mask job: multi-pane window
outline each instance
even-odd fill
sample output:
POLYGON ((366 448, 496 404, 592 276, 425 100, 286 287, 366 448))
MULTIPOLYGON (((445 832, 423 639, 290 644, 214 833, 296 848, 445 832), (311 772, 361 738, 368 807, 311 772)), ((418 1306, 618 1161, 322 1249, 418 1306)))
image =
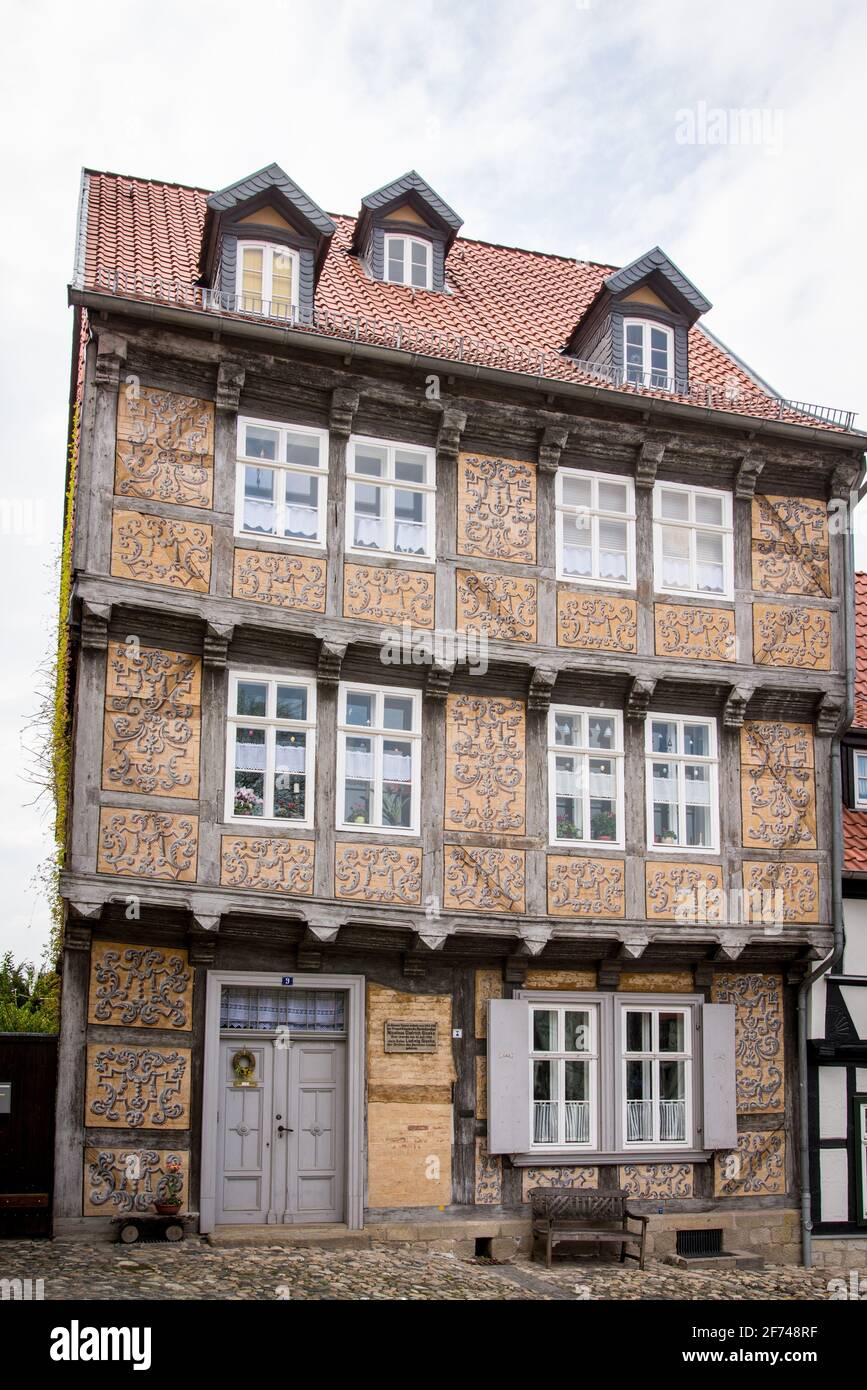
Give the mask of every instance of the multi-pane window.
POLYGON ((645 320, 626 319, 624 323, 624 362, 627 381, 661 389, 672 390, 674 376, 673 361, 673 329, 645 320))
POLYGON ((383 829, 402 832, 419 832, 421 703, 419 692, 342 683, 339 694, 338 735, 338 790, 337 823, 339 829, 383 829))
POLYGON ((623 800, 623 739, 621 714, 613 711, 552 706, 548 716, 548 741, 550 836, 552 842, 622 844, 623 800))
POLYGON ((295 427, 267 421, 240 419, 238 425, 236 511, 236 533, 287 540, 305 545, 324 546, 327 484, 327 433, 322 430, 295 427))
POLYGON ((427 289, 432 288, 432 246, 429 241, 408 236, 385 235, 384 242, 385 279, 392 283, 427 289))
POLYGON ((653 714, 646 721, 648 844, 653 849, 714 849, 717 843, 717 767, 716 726, 714 721, 653 714))
POLYGON ((867 809, 867 753, 855 753, 854 758, 855 782, 855 807, 862 809, 867 809))
POLYGON ((622 1052, 623 1136, 625 1145, 686 1144, 691 1136, 690 1098, 692 1047, 691 1015, 689 1009, 668 1007, 625 1007, 621 1009, 622 1029, 622 1052))
POLYGON ((596 1145, 597 1045, 597 1010, 595 1006, 574 1003, 561 1006, 547 1003, 530 1008, 531 1039, 530 1046, 532 1125, 532 1139, 534 1146, 596 1145))
POLYGON ((306 827, 313 825, 315 719, 315 684, 311 681, 251 673, 232 673, 229 684, 226 816, 229 820, 246 819, 287 822, 306 827))
POLYGON ((656 483, 654 490, 655 589, 667 592, 707 596, 711 595, 731 597, 733 567, 731 494, 717 490, 670 483, 656 483))
POLYGON ((298 253, 286 247, 262 242, 239 242, 238 247, 238 261, 237 290, 239 310, 277 318, 291 318, 298 305, 298 253))
POLYGON ((368 438, 352 437, 347 453, 348 486, 347 507, 347 547, 352 550, 434 559, 434 455, 433 450, 393 444, 368 438))
POLYGON ((632 480, 615 476, 560 469, 556 477, 557 537, 557 573, 559 578, 604 585, 635 586, 635 523, 634 488, 632 480))

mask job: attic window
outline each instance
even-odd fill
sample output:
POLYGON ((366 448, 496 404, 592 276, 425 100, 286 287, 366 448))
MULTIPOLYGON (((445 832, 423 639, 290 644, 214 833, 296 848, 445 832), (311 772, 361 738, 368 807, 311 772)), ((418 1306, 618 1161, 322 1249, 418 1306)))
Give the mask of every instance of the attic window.
POLYGON ((299 258, 297 252, 284 246, 254 241, 244 241, 238 245, 238 280, 239 286, 238 307, 241 312, 258 314, 272 318, 291 318, 298 307, 298 278, 299 258))
POLYGON ((426 289, 432 289, 432 247, 430 242, 414 237, 406 236, 386 235, 385 240, 385 278, 387 282, 426 289))
POLYGON ((624 359, 627 382, 668 390, 674 375, 673 329, 650 321, 627 318, 624 322, 624 359))

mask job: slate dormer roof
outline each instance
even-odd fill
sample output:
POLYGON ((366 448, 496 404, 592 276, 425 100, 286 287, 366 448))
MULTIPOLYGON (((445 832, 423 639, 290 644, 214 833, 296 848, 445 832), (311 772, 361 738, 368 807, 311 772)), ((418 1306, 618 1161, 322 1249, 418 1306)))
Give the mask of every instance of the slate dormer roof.
POLYGON ((371 223, 391 211, 407 203, 444 236, 446 255, 451 248, 463 223, 462 219, 431 187, 414 169, 362 198, 353 238, 353 249, 357 249, 365 244, 371 223))
POLYGON ((275 162, 268 166, 206 197, 206 210, 202 240, 201 271, 207 276, 220 226, 226 220, 267 204, 276 207, 298 228, 299 233, 313 238, 318 245, 317 264, 320 268, 328 250, 328 245, 336 229, 333 221, 275 162))
POLYGON ((712 305, 664 252, 657 246, 627 266, 606 277, 603 283, 606 290, 614 297, 626 294, 647 283, 651 289, 661 290, 663 297, 673 299, 694 322, 702 314, 711 309, 712 305))

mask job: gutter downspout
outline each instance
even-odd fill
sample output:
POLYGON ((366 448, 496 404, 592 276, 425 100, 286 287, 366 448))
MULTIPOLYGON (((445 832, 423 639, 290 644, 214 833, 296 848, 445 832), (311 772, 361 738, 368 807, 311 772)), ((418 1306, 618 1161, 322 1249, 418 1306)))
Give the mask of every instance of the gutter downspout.
POLYGON ((804 1268, 812 1268, 812 1212, 810 1170, 807 1040, 811 991, 814 983, 842 961, 845 943, 842 890, 843 852, 843 810, 841 760, 841 742, 852 721, 854 714, 855 655, 854 590, 854 555, 852 517, 852 494, 847 502, 841 504, 841 512, 845 506, 846 542, 843 551, 844 579, 844 621, 846 673, 846 703, 844 719, 830 742, 830 793, 832 800, 831 839, 832 913, 833 944, 831 952, 801 983, 798 991, 797 1014, 799 1082, 799 1141, 800 1159, 802 1256, 804 1268))

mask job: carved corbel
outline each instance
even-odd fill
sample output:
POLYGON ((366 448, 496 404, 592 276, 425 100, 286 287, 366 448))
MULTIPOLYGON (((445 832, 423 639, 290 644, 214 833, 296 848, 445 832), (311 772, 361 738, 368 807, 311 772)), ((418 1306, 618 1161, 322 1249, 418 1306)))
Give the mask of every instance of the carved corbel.
POLYGON ((414 940, 414 950, 423 947, 431 951, 438 951, 442 949, 446 941, 451 934, 451 930, 440 923, 432 922, 417 930, 414 940))
POLYGON ((203 639, 203 660, 206 667, 221 669, 226 667, 228 659, 228 650, 232 639, 234 628, 233 624, 215 624, 208 621, 203 639))
POLYGON ((834 467, 829 484, 829 499, 848 502, 856 485, 860 471, 860 465, 854 462, 841 462, 834 467))
POLYGON ((454 671, 455 663, 434 660, 427 669, 424 691, 425 698, 438 701, 445 701, 449 692, 450 684, 454 671))
POLYGON ((633 960, 640 959, 652 939, 648 933, 640 932, 632 932, 622 940, 620 952, 621 956, 633 960))
POLYGON ((339 683, 342 664, 347 648, 347 643, 336 642, 322 638, 317 665, 317 681, 326 686, 335 686, 339 683))
POLYGON ((519 927, 518 931, 522 944, 522 949, 529 955, 534 957, 541 954, 551 938, 554 928, 549 924, 530 923, 519 927))
POLYGON ((620 984, 620 978, 623 967, 623 960, 621 955, 607 957, 600 962, 597 973, 598 988, 617 990, 620 984))
POLYGON ((245 382, 245 368, 239 364, 231 361, 221 361, 218 370, 215 402, 217 410, 238 413, 240 406, 240 395, 245 382))
POLYGON ((635 482, 637 487, 643 489, 652 489, 655 483, 658 469, 662 461, 665 451, 665 444, 657 440, 647 439, 641 444, 636 464, 635 482))
POLYGON ((308 924, 305 936, 305 941, 308 936, 314 941, 323 944, 334 944, 338 937, 340 930, 340 925, 320 925, 308 924))
POLYGON ((817 705, 814 717, 815 731, 818 736, 831 736, 837 731, 843 719, 844 709, 842 698, 825 691, 817 705))
POLYGON ((97 354, 95 368, 95 383, 99 386, 107 387, 114 390, 119 389, 120 373, 126 361, 128 346, 126 339, 112 333, 104 332, 99 334, 97 342, 97 354))
POLYGON ((750 933, 729 933, 718 938, 718 945, 714 955, 714 960, 723 963, 736 961, 750 942, 750 933))
POLYGON ((737 729, 743 726, 749 701, 754 693, 755 687, 751 685, 732 686, 725 704, 723 714, 723 724, 725 728, 737 729))
POLYGON ((210 937, 218 934, 220 926, 220 913, 209 914, 197 912, 193 914, 192 921, 196 930, 206 934, 210 937))
POLYGON ((760 459, 752 452, 748 451, 742 457, 739 466, 735 486, 735 496, 741 500, 750 500, 754 497, 757 483, 764 466, 764 461, 760 459))
POLYGON ((460 447, 461 437, 467 422, 467 413, 456 408, 447 406, 442 411, 437 438, 436 449, 438 459, 447 462, 456 462, 460 447))
POLYGON ((655 680, 647 677, 637 676, 633 678, 626 698, 625 715, 628 720, 638 722, 644 722, 655 687, 655 680))
POLYGON ((80 637, 82 648, 91 650, 106 651, 108 646, 108 629, 111 617, 112 604, 94 603, 84 599, 81 606, 80 637))
POLYGON ((354 417, 359 405, 360 399, 359 393, 352 389, 344 387, 336 387, 332 390, 329 415, 329 432, 333 437, 343 440, 348 439, 352 429, 354 417))
POLYGON ((697 990, 709 990, 713 984, 714 976, 714 967, 712 963, 708 961, 701 961, 694 968, 693 976, 695 986, 697 990))
POLYGON ((541 432, 538 453, 538 468, 541 473, 556 474, 559 464, 561 454, 569 439, 569 430, 559 426, 547 426, 541 432))
POLYGON ((63 943, 64 949, 71 951, 89 952, 91 948, 93 929, 90 921, 69 917, 65 923, 63 937, 63 943))
POLYGON ((526 954, 520 955, 516 953, 507 957, 504 970, 504 979, 506 983, 523 987, 526 982, 528 963, 528 958, 526 954))
POLYGON ((528 710, 547 714, 558 673, 555 668, 547 666, 534 667, 531 673, 528 692, 528 710))

